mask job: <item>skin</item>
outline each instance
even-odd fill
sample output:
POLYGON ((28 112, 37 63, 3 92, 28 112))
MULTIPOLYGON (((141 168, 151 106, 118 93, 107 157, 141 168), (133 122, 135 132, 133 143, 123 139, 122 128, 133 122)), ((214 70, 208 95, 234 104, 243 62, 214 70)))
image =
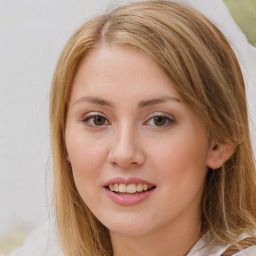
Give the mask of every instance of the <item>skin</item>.
POLYGON ((137 49, 127 46, 100 46, 91 52, 81 64, 77 72, 72 89, 67 118, 65 137, 68 155, 67 159, 71 163, 74 177, 77 188, 84 201, 97 218, 109 229, 115 256, 136 255, 162 256, 173 255, 178 256, 185 255, 193 246, 199 238, 200 229, 199 212, 199 206, 202 195, 208 167, 216 168, 219 163, 219 147, 209 141, 207 130, 201 121, 182 100, 168 79, 156 64, 146 55, 137 49), (121 177, 125 178, 136 177, 155 184, 156 188, 150 197, 136 205, 128 206, 123 206, 113 202, 106 194, 102 184, 115 177, 121 177), (161 116, 160 121, 156 122, 153 117, 161 116), (99 120, 95 120, 95 115, 102 116, 99 120), (149 100, 162 98, 155 102, 149 100))

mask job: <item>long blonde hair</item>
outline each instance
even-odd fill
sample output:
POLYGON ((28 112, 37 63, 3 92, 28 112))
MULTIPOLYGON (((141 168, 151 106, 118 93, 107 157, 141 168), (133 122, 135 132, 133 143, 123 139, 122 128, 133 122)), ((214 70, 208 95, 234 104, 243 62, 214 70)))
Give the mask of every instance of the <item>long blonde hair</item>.
POLYGON ((209 230, 212 235, 209 244, 234 244, 240 233, 251 232, 256 225, 256 177, 253 152, 250 143, 244 82, 238 62, 228 42, 219 30, 207 19, 201 14, 192 8, 176 3, 164 1, 145 1, 122 6, 90 20, 81 26, 68 42, 59 59, 53 79, 50 100, 50 122, 54 177, 54 200, 58 231, 63 250, 66 255, 101 256, 112 255, 112 248, 108 230, 98 221, 85 204, 77 191, 70 166, 66 159, 67 154, 64 136, 67 110, 73 80, 80 63, 94 48, 100 45, 123 44, 135 47, 143 51, 155 61, 168 77, 186 103, 199 115, 208 128, 210 137, 220 141, 228 141, 235 146, 235 151, 231 158, 220 168, 216 170, 209 170, 201 203, 201 235, 209 230))

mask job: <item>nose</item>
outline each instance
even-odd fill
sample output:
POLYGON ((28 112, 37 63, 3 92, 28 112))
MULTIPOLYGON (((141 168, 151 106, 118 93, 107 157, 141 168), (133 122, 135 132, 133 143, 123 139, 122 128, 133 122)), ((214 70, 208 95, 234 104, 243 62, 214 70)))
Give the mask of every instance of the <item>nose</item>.
POLYGON ((143 146, 139 145, 139 141, 138 136, 136 136, 137 133, 134 128, 130 127, 127 125, 122 125, 124 126, 119 128, 121 129, 116 129, 114 137, 111 143, 111 147, 109 151, 108 158, 109 163, 110 163, 121 168, 130 168, 143 165, 145 161, 145 155, 143 151, 143 146))

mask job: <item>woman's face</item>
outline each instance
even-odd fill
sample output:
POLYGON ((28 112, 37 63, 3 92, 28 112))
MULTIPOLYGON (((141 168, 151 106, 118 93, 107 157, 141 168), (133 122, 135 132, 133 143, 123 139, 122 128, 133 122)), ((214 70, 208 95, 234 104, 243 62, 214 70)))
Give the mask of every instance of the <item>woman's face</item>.
POLYGON ((198 225, 200 200, 202 196, 207 170, 207 166, 211 153, 207 131, 202 123, 183 101, 159 67, 146 55, 137 49, 127 46, 98 47, 82 62, 74 80, 67 117, 65 138, 69 160, 72 166, 73 174, 78 191, 86 204, 97 218, 109 229, 112 234, 133 235, 144 235, 162 229, 174 228, 185 229, 191 225, 198 225))

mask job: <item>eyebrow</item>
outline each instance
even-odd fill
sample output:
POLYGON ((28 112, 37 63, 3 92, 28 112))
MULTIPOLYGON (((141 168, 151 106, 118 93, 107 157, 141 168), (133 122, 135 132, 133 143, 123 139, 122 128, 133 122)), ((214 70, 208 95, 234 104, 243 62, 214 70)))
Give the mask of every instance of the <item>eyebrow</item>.
MULTIPOLYGON (((169 96, 165 96, 163 97, 155 98, 139 102, 138 107, 141 108, 153 105, 155 105, 163 103, 170 101, 181 103, 181 101, 177 98, 169 96)), ((82 102, 87 102, 103 106, 107 106, 112 107, 115 106, 110 102, 104 99, 96 97, 88 96, 84 96, 75 101, 72 106, 74 106, 82 102)))
POLYGON ((139 109, 140 108, 153 105, 164 103, 170 101, 174 101, 180 103, 182 102, 177 98, 169 96, 165 96, 165 97, 156 98, 148 100, 142 101, 138 104, 139 109))
POLYGON ((75 101, 72 106, 74 106, 82 102, 86 102, 93 103, 99 105, 113 107, 113 104, 110 102, 106 100, 96 97, 89 96, 85 96, 83 97, 82 97, 75 101))

